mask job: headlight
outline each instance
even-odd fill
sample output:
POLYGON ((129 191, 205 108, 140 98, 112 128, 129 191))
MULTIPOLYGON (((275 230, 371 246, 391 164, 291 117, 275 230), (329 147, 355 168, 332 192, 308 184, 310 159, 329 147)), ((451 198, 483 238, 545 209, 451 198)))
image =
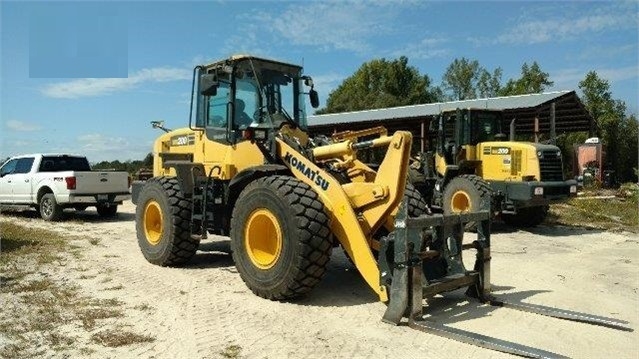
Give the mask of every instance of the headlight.
POLYGON ((534 194, 539 196, 543 195, 543 187, 536 187, 534 190, 534 194))
POLYGON ((570 193, 572 194, 577 193, 577 186, 575 185, 571 185, 570 188, 570 193))
POLYGON ((561 157, 561 151, 557 151, 557 157, 561 157))
POLYGON ((543 151, 537 151, 537 156, 538 158, 542 158, 543 153, 541 152, 543 151))

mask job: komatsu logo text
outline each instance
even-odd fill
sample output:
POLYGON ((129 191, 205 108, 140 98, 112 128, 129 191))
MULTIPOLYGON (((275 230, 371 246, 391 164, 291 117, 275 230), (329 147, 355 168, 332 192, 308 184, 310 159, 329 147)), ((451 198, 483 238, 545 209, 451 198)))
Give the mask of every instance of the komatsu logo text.
POLYGON ((330 183, 324 178, 320 175, 318 171, 306 166, 307 165, 295 157, 291 154, 287 152, 284 157, 284 161, 289 164, 291 168, 295 168, 306 177, 318 186, 320 186, 325 192, 329 187, 330 183))

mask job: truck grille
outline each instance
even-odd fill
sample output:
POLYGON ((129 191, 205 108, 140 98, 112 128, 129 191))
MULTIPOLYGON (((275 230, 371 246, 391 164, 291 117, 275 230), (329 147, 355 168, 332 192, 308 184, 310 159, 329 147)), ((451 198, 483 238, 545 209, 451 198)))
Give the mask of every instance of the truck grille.
POLYGON ((563 181, 563 170, 561 156, 557 156, 557 151, 553 150, 549 151, 543 151, 542 156, 539 160, 541 181, 563 181))

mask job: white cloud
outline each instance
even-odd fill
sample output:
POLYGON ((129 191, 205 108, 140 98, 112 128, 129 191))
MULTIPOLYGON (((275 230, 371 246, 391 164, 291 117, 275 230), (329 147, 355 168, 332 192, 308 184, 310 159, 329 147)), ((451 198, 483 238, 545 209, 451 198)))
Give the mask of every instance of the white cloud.
POLYGON ((427 59, 439 57, 444 57, 450 55, 451 51, 443 46, 441 46, 447 42, 447 39, 440 37, 429 37, 421 40, 420 42, 410 43, 405 47, 400 50, 397 50, 392 53, 393 56, 400 56, 405 55, 410 57, 410 59, 427 59))
POLYGON ((142 160, 152 149, 152 141, 140 141, 129 138, 114 136, 108 136, 101 134, 94 133, 81 135, 76 138, 78 143, 74 151, 85 154, 92 163, 104 160, 113 160, 117 159, 121 161, 132 160, 142 160))
POLYGON ((554 81, 553 90, 577 89, 578 83, 583 80, 589 71, 595 71, 599 77, 612 83, 610 84, 626 80, 635 79, 639 76, 639 66, 635 65, 618 68, 602 68, 586 69, 572 68, 562 69, 554 71, 550 71, 550 78, 554 81))
POLYGON ((300 5, 291 5, 283 13, 271 14, 257 13, 252 16, 253 21, 265 25, 287 42, 296 45, 314 46, 324 51, 335 50, 347 50, 361 53, 370 49, 369 39, 376 35, 392 30, 394 8, 402 4, 395 2, 353 2, 327 1, 325 2, 305 2, 300 5))
POLYGON ((38 131, 42 129, 43 128, 39 125, 32 123, 24 121, 14 120, 10 120, 5 122, 5 126, 8 130, 20 132, 29 132, 38 131))
POLYGON ((191 72, 187 69, 164 67, 154 68, 143 69, 126 78, 92 78, 80 79, 49 85, 41 91, 46 96, 54 98, 66 98, 70 99, 82 97, 87 97, 103 95, 125 90, 128 90, 146 82, 165 82, 191 79, 191 72))
POLYGON ((329 94, 340 85, 346 76, 334 73, 327 74, 321 75, 316 75, 312 76, 314 84, 314 89, 319 92, 320 100, 325 102, 329 94))
POLYGON ((494 40, 495 43, 514 44, 531 44, 542 43, 571 38, 579 35, 610 30, 615 30, 636 27, 639 22, 639 18, 636 11, 620 11, 615 6, 597 9, 596 13, 586 15, 540 20, 522 21, 513 27, 505 31, 494 40))

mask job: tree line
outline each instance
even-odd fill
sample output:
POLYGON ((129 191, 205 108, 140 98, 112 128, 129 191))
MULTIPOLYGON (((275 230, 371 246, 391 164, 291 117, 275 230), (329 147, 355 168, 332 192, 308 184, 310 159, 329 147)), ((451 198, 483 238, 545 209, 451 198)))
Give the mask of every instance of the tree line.
MULTIPOLYGON (((537 62, 522 64, 519 76, 503 81, 503 70, 499 67, 492 70, 486 68, 477 61, 465 58, 454 59, 443 74, 442 82, 438 87, 427 74, 422 74, 416 67, 408 65, 408 57, 402 56, 397 59, 374 59, 365 63, 328 95, 325 107, 315 113, 322 114, 364 110, 438 102, 501 96, 507 96, 540 93, 554 85, 548 73, 542 70, 537 62)), ((636 114, 629 114, 625 102, 612 97, 609 81, 599 76, 596 71, 589 71, 579 85, 582 102, 590 113, 597 125, 598 135, 606 148, 606 158, 605 169, 614 170, 620 181, 637 181, 638 143, 638 124, 636 114)), ((557 144, 562 150, 565 160, 564 165, 567 173, 572 170, 573 145, 583 143, 588 136, 587 132, 566 133, 557 138, 557 144)))
POLYGON ((125 171, 133 175, 134 174, 141 169, 148 169, 152 170, 153 166, 153 157, 152 153, 148 153, 143 160, 130 160, 122 162, 118 160, 110 161, 102 161, 91 165, 93 170, 108 170, 125 171))

